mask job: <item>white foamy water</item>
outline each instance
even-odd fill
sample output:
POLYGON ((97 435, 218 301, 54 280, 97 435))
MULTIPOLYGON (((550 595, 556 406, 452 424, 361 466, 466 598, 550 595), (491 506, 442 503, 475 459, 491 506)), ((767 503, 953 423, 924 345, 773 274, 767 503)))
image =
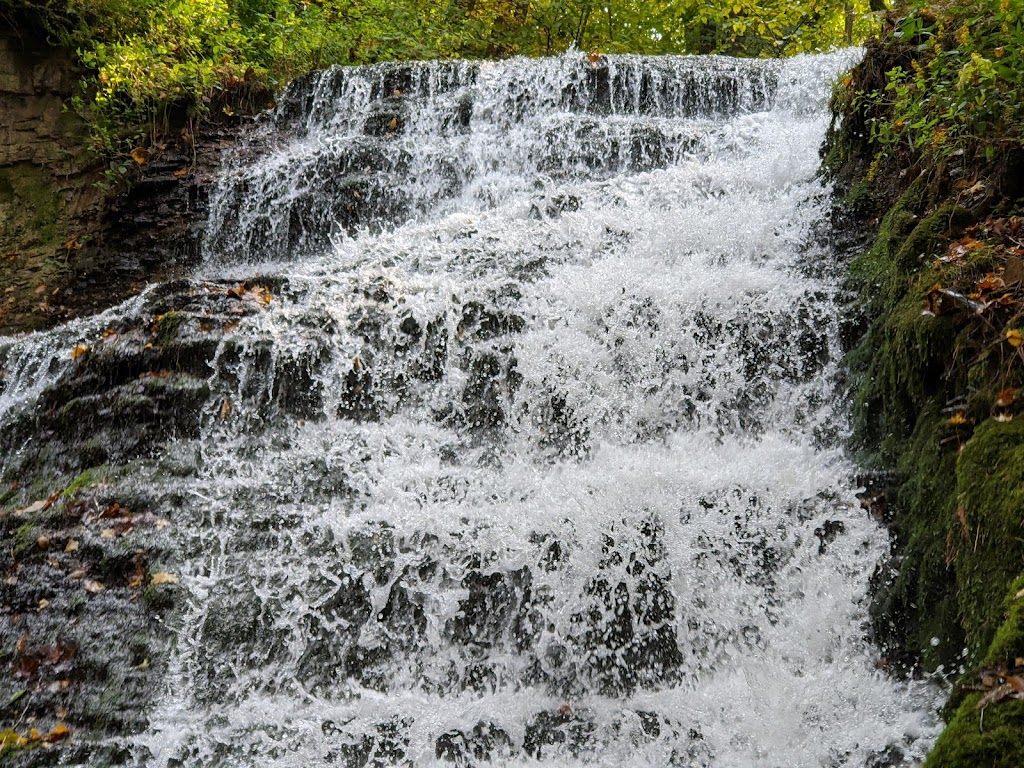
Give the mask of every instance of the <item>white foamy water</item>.
POLYGON ((225 174, 216 197, 202 279, 260 277, 274 288, 270 306, 231 325, 214 358, 202 437, 168 448, 193 464, 178 525, 184 609, 173 619, 177 640, 164 694, 146 732, 131 741, 136 761, 150 766, 481 765, 877 766, 918 764, 936 734, 934 690, 884 676, 868 637, 866 583, 887 545, 887 535, 859 509, 842 443, 847 419, 834 382, 839 354, 835 286, 843 266, 828 248, 829 191, 816 177, 831 80, 858 56, 856 51, 767 62, 709 58, 610 57, 595 69, 578 53, 548 60, 331 70, 294 86, 225 174))

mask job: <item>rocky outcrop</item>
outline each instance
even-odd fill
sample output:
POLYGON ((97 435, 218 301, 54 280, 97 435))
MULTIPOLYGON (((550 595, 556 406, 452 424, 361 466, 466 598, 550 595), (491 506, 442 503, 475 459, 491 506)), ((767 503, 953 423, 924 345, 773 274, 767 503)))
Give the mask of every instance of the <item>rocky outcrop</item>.
MULTIPOLYGON (((1024 720, 1020 689, 1024 668, 1024 527, 1021 520, 1024 456, 1024 369, 1018 348, 1024 284, 1018 275, 1024 148, 1009 144, 996 163, 964 150, 947 158, 900 154, 887 156, 870 139, 869 123, 892 117, 868 112, 862 100, 837 98, 835 105, 844 121, 830 141, 826 166, 839 184, 847 227, 865 227, 871 238, 850 265, 846 283, 850 293, 847 369, 850 378, 855 441, 861 463, 882 479, 864 505, 889 525, 893 535, 892 557, 873 576, 872 627, 888 669, 904 674, 932 673, 953 683, 945 713, 949 722, 925 763, 926 768, 966 768, 981 765, 1022 765, 1024 756, 1020 735, 1024 720)), ((893 67, 909 67, 922 48, 891 38, 870 43, 863 63, 851 71, 848 93, 887 92, 893 67)))
POLYGON ((169 114, 160 137, 126 158, 116 158, 108 165, 89 149, 89 126, 70 106, 82 79, 71 55, 30 37, 0 28, 0 309, 0 335, 45 327, 76 316, 93 314, 141 290, 148 283, 172 277, 198 258, 199 232, 205 222, 207 185, 215 174, 223 149, 231 145, 244 117, 269 103, 269 93, 243 85, 222 94, 201 119, 180 109, 169 114))
POLYGON ((105 197, 93 184, 99 178, 97 167, 86 151, 86 129, 81 119, 66 107, 79 78, 70 56, 35 40, 0 30, 0 261, 0 333, 23 328, 39 327, 60 312, 50 309, 59 303, 74 268, 74 258, 79 245, 90 240, 105 197))

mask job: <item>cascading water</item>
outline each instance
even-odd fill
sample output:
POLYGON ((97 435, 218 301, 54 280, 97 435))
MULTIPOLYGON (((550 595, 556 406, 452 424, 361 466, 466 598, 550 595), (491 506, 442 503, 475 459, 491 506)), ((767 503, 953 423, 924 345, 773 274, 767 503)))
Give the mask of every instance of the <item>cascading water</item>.
MULTIPOLYGON (((183 603, 165 695, 131 749, 138 764, 158 766, 253 766, 495 764, 743 766, 916 765, 935 735, 933 691, 886 677, 866 636, 866 582, 887 544, 885 533, 856 506, 850 466, 840 450, 846 415, 836 401, 838 259, 825 243, 829 192, 816 177, 829 83, 856 55, 844 52, 779 61, 690 58, 582 57, 327 70, 293 85, 225 172, 214 197, 204 265, 189 285, 193 295, 223 293, 230 277, 247 312, 220 316, 209 349, 208 370, 194 396, 196 425, 161 447, 151 493, 173 500, 183 603)), ((100 338, 109 317, 0 346, 9 372, 0 399, 2 427, 68 368, 68 347, 100 338)), ((175 334, 212 335, 201 311, 177 311, 175 334)), ((113 311, 128 318, 153 297, 113 311)))

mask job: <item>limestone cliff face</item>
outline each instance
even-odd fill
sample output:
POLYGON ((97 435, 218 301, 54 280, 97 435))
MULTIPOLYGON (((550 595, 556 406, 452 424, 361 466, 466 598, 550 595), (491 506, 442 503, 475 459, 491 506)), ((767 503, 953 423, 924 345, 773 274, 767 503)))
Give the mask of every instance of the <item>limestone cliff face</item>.
POLYGON ((80 153, 76 152, 81 133, 80 121, 64 109, 65 100, 74 92, 77 76, 69 56, 35 41, 9 34, 0 36, 0 162, 5 168, 19 163, 58 164, 65 174, 80 169, 80 153))
POLYGON ((79 78, 70 56, 37 40, 0 30, 0 293, 0 331, 41 326, 60 314, 60 292, 71 274, 77 246, 90 239, 90 222, 96 220, 102 209, 103 195, 92 186, 98 176, 97 165, 91 161, 85 148, 86 130, 80 118, 65 108, 79 78), (63 247, 73 240, 71 248, 63 247))
POLYGON ((253 99, 253 92, 221 94, 237 108, 222 110, 213 107, 203 120, 172 112, 162 138, 147 148, 145 165, 124 161, 115 186, 104 176, 104 163, 88 150, 89 128, 69 106, 82 78, 70 53, 53 48, 42 41, 0 26, 0 335, 44 327, 73 317, 97 312, 141 289, 146 283, 172 277, 198 258, 209 182, 215 176, 222 150, 231 145, 244 120, 236 115, 264 106, 270 94, 253 99))

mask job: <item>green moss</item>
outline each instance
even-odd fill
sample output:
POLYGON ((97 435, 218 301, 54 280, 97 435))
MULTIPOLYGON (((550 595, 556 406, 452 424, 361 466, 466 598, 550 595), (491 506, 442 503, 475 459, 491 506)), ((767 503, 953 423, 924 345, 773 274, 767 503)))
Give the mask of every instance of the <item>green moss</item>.
POLYGON ((35 546, 38 538, 38 525, 33 521, 28 521, 21 525, 15 532, 13 539, 12 554, 14 559, 19 559, 35 546))
POLYGON ((29 740, 15 730, 10 728, 0 730, 0 758, 11 758, 15 755, 26 751, 35 749, 39 747, 39 742, 29 740), (24 739, 24 743, 20 742, 24 739))
POLYGON ((980 425, 961 453, 956 468, 958 502, 962 506, 967 529, 956 554, 956 573, 961 616, 972 658, 979 658, 991 641, 1003 619, 1002 597, 1010 582, 1019 573, 1024 562, 1024 420, 1001 423, 990 418, 980 425))
MULTIPOLYGON (((1024 701, 993 702, 984 707, 984 716, 978 708, 978 702, 984 694, 976 692, 966 697, 959 705, 955 714, 937 741, 924 768, 974 768, 978 766, 996 766, 1000 768, 1018 768, 1024 764, 1024 701)), ((1005 617, 985 655, 983 667, 997 666, 1024 656, 1024 599, 1015 597, 1024 586, 1024 576, 1020 576, 1011 585, 1003 601, 989 600, 994 609, 999 609, 1005 617)))
POLYGON ((977 709, 977 703, 981 695, 975 694, 966 698, 951 721, 941 734, 925 763, 924 768, 1018 768, 1024 764, 1024 740, 1020 737, 1024 730, 1024 701, 1012 701, 988 705, 983 712, 977 709))
POLYGON ((78 492, 95 486, 101 483, 110 481, 111 477, 111 467, 104 465, 93 467, 85 470, 72 480, 64 490, 63 495, 67 498, 78 492))
POLYGON ((1011 585, 1003 603, 1006 618, 996 632, 985 658, 983 666, 992 666, 1002 663, 1007 660, 1015 660, 1024 656, 1024 597, 1018 597, 1018 593, 1024 590, 1024 576, 1019 576, 1011 585))
POLYGON ((28 164, 21 164, 0 169, 0 206, 8 216, 4 227, 14 234, 20 230, 31 234, 32 239, 29 244, 50 244, 57 245, 63 232, 58 232, 58 225, 63 209, 63 202, 54 185, 51 177, 44 168, 28 164))
POLYGON ((893 534, 900 551, 900 569, 891 583, 877 590, 871 612, 876 636, 894 665, 908 670, 919 663, 929 670, 958 663, 962 643, 954 571, 947 558, 947 534, 955 513, 956 432, 932 406, 927 406, 906 446, 898 468, 901 481, 894 491, 891 501, 897 513, 893 522, 893 534))
POLYGON ((17 498, 18 492, 17 486, 15 484, 11 484, 7 489, 0 493, 0 509, 2 509, 12 502, 17 498))
POLYGON ((163 346, 173 341, 181 325, 185 318, 180 312, 170 311, 166 313, 158 316, 155 320, 153 326, 153 331, 156 336, 156 344, 163 346))

